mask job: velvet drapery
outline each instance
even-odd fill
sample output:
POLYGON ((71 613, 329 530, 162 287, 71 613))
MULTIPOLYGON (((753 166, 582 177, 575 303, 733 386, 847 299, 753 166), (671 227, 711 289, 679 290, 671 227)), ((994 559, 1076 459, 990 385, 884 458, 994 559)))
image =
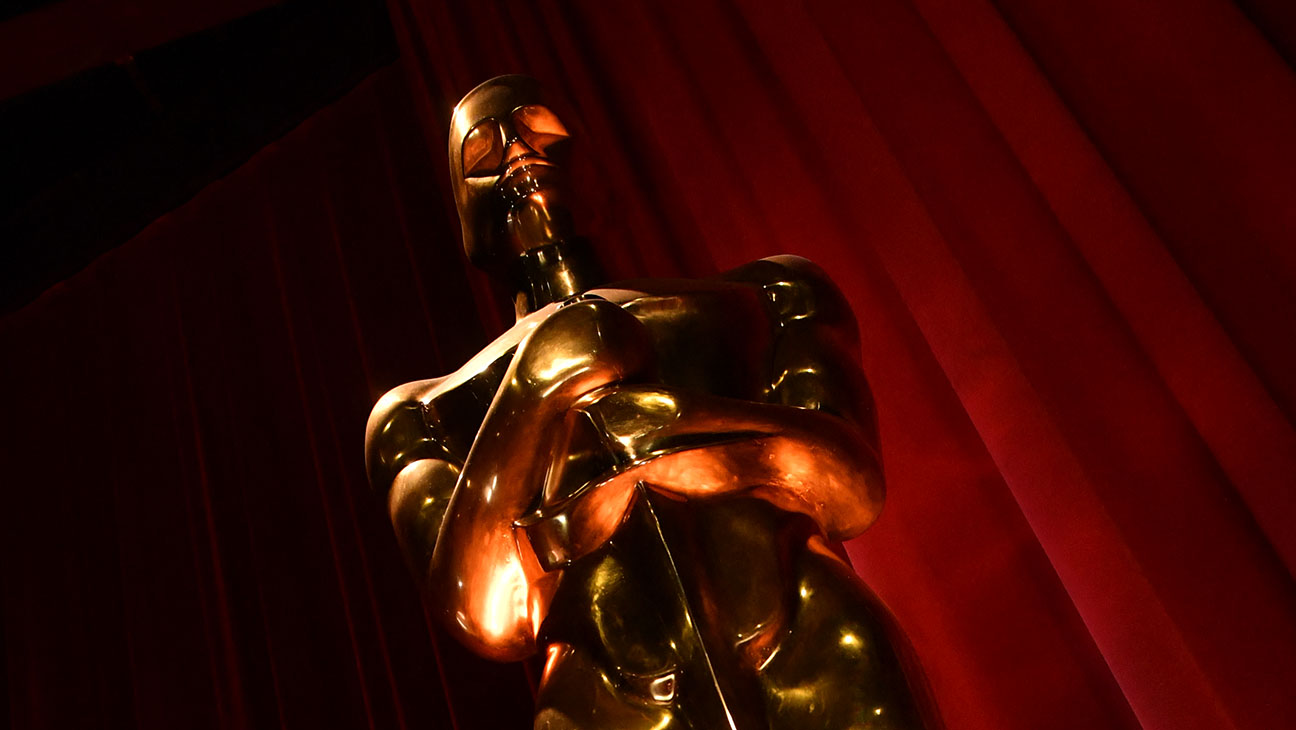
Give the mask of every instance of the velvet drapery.
POLYGON ((381 501, 365 488, 360 450, 368 407, 390 386, 450 371, 507 324, 506 307, 460 256, 443 148, 449 105, 476 82, 507 71, 540 77, 579 129, 580 193, 592 203, 587 229, 615 276, 704 276, 771 253, 805 254, 832 272, 856 310, 879 415, 890 494, 882 521, 848 546, 857 568, 892 609, 917 649, 950 728, 1271 729, 1296 725, 1296 432, 1296 246, 1296 14, 1279 2, 1206 0, 912 0, 653 3, 390 2, 403 57, 180 208, 4 322, 3 614, 9 715, 13 728, 188 727, 525 728, 536 671, 476 660, 430 625, 399 559, 381 501))

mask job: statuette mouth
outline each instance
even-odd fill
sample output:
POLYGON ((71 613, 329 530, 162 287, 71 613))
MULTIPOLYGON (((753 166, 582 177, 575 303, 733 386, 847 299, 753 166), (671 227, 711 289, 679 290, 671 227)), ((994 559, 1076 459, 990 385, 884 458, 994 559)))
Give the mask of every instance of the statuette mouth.
POLYGON ((539 153, 532 152, 515 157, 509 160, 504 170, 499 184, 501 187, 508 184, 509 180, 515 175, 532 167, 546 167, 557 168, 557 165, 539 153))

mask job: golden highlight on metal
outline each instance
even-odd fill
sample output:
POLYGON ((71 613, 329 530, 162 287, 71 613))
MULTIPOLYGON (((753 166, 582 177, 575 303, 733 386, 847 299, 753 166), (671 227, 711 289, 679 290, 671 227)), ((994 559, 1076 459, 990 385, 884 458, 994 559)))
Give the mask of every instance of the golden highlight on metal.
POLYGON ((453 374, 399 386, 377 402, 368 426, 366 452, 370 481, 386 493, 397 537, 434 613, 452 634, 482 656, 507 662, 546 653, 535 728, 933 728, 938 724, 889 614, 846 563, 836 542, 858 535, 877 519, 885 497, 872 399, 859 365, 856 323, 842 296, 822 270, 804 259, 785 256, 756 261, 711 279, 603 283, 569 212, 562 160, 569 133, 530 78, 506 75, 477 86, 454 109, 449 146, 452 180, 469 258, 510 283, 518 322, 453 374))

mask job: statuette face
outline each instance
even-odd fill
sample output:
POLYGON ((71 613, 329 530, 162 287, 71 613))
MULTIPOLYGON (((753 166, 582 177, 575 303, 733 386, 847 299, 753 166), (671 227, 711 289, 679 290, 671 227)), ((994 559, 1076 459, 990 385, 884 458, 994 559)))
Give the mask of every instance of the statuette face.
POLYGON ((574 235, 566 203, 566 180, 560 164, 569 135, 559 117, 544 104, 538 84, 526 77, 506 76, 490 80, 471 91, 455 108, 449 144, 452 184, 463 227, 465 249, 473 262, 486 267, 500 267, 519 253, 574 235))
POLYGON ((934 728, 938 724, 888 613, 846 563, 835 543, 866 530, 880 513, 885 493, 871 396, 858 363, 856 324, 844 299, 822 269, 789 255, 757 261, 709 279, 601 284, 567 210, 561 158, 569 134, 530 78, 510 76, 491 80, 471 91, 455 110, 449 142, 451 175, 470 257, 506 279, 514 290, 518 322, 453 374, 399 386, 376 404, 365 444, 371 483, 386 492, 395 533, 434 613, 451 633, 481 655, 502 661, 546 654, 535 723, 536 728, 934 728))

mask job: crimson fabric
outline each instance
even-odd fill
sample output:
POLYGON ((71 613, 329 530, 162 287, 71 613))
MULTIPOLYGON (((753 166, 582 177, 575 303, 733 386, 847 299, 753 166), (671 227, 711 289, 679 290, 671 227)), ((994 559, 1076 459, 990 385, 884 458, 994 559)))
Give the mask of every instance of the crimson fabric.
POLYGON ((918 651, 948 726, 959 729, 1269 729, 1296 725, 1296 497, 1296 297, 1296 74, 1296 14, 1281 3, 1208 0, 903 0, 658 4, 480 2, 463 6, 391 0, 403 58, 122 247, 5 321, 4 630, 13 727, 251 727, 486 728, 527 726, 536 669, 477 661, 430 624, 401 565, 380 500, 365 489, 361 460, 364 416, 387 387, 450 371, 508 323, 503 303, 460 257, 443 147, 449 105, 475 83, 499 72, 527 72, 544 80, 581 136, 580 194, 592 204, 588 230, 615 276, 704 276, 771 253, 800 253, 826 266, 854 304, 879 413, 890 495, 882 521, 847 547, 859 571, 891 607, 918 651))

